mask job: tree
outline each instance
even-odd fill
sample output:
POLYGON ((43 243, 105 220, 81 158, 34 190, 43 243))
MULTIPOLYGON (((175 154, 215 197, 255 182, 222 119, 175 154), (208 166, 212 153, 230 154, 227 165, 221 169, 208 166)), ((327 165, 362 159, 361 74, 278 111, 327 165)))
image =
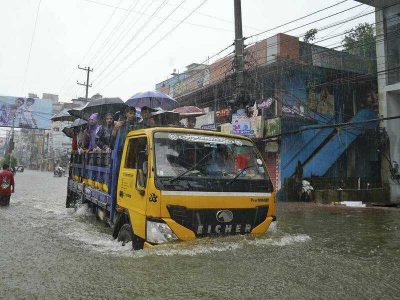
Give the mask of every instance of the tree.
POLYGON ((6 163, 10 165, 10 167, 15 168, 17 166, 18 162, 17 158, 14 156, 12 154, 10 159, 10 154, 6 154, 2 160, 1 161, 2 166, 5 162, 6 163))
POLYGON ((353 29, 347 32, 343 40, 343 44, 345 51, 349 53, 354 55, 371 59, 376 59, 376 48, 375 42, 374 29, 372 25, 368 23, 361 23, 353 29))
POLYGON ((317 29, 312 29, 308 30, 305 34, 303 38, 303 40, 305 43, 309 43, 314 40, 315 40, 316 35, 318 31, 317 29))

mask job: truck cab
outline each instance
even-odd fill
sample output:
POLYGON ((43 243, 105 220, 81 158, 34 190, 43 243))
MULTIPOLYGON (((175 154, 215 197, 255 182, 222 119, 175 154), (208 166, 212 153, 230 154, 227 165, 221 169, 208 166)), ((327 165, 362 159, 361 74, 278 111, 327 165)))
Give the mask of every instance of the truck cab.
POLYGON ((178 128, 152 128, 130 131, 126 137, 120 161, 117 184, 115 194, 114 204, 108 207, 114 210, 111 214, 115 237, 120 240, 131 241, 135 250, 169 242, 192 240, 200 237, 242 234, 263 234, 275 219, 275 194, 267 170, 260 154, 251 140, 240 136, 219 133, 217 132, 178 128))

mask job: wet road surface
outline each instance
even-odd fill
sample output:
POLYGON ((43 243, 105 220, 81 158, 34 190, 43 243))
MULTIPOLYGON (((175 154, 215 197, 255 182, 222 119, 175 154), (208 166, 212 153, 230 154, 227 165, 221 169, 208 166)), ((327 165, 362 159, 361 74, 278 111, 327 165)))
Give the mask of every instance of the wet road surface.
POLYGON ((111 238, 110 229, 100 223, 82 207, 77 211, 65 208, 66 178, 54 178, 51 173, 28 171, 16 175, 16 193, 12 196, 10 208, 0 208, 0 299, 132 299, 136 298, 223 299, 251 298, 264 299, 400 299, 400 209, 364 209, 333 207, 291 203, 280 204, 278 214, 278 231, 255 238, 235 237, 215 239, 205 239, 193 242, 158 247, 153 249, 133 252, 126 246, 122 246, 111 238))

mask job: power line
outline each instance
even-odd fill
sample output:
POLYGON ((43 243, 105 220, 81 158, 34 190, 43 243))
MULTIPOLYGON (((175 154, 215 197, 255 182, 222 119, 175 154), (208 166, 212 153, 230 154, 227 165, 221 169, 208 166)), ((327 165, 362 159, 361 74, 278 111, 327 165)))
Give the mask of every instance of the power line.
MULTIPOLYGON (((193 23, 189 22, 184 23, 193 26, 222 31, 228 32, 232 32, 234 30, 229 29, 214 27, 209 25, 193 23)), ((82 1, 90 2, 95 4, 104 6, 112 8, 116 8, 122 10, 128 10, 125 8, 116 6, 109 4, 104 3, 93 0, 84 0, 82 1)), ((198 13, 217 20, 221 20, 222 21, 223 19, 213 16, 197 12, 198 13)), ((171 19, 168 20, 175 23, 179 23, 179 20, 171 19)), ((142 14, 142 13, 138 11, 133 11, 137 14, 143 15, 142 14)), ((161 18, 156 16, 155 16, 154 18, 161 18)), ((226 20, 225 20, 225 22, 231 22, 226 20)), ((184 9, 187 11, 189 10, 184 9)))
POLYGON ((28 57, 25 69, 24 76, 23 80, 21 93, 24 94, 25 85, 28 71, 30 63, 31 55, 31 53, 35 36, 37 27, 38 19, 41 3, 42 0, 39 0, 36 12, 36 14, 34 26, 31 38, 31 41, 28 54, 28 57))
MULTIPOLYGON (((306 18, 313 15, 329 9, 333 7, 337 6, 345 2, 347 2, 347 0, 345 0, 319 10, 315 11, 311 13, 296 19, 285 23, 281 25, 265 30, 256 34, 251 35, 246 39, 256 36, 260 35, 273 30, 280 28, 298 21, 306 18)), ((358 6, 360 6, 359 4, 358 6)))
MULTIPOLYGON (((372 12, 365 14, 357 15, 353 17, 342 20, 340 22, 336 22, 327 26, 322 27, 319 31, 319 32, 330 28, 333 27, 346 23, 364 16, 372 13, 374 12, 372 12)), ((261 51, 265 51, 266 49, 275 47, 276 46, 291 42, 290 41, 289 37, 288 39, 280 41, 281 42, 270 44, 268 44, 267 47, 262 47, 258 50, 257 51, 253 51, 252 54, 254 54, 261 51)), ((326 38, 322 40, 316 41, 315 44, 329 39, 334 38, 335 37, 329 37, 331 38, 326 38)), ((348 33, 350 31, 346 31, 342 34, 348 33)), ((187 84, 191 84, 191 81, 188 81, 187 84)), ((351 29, 350 32, 355 30, 356 29, 351 29)), ((193 76, 197 75, 199 73, 195 73, 193 76)), ((298 36, 300 37, 305 35, 305 34, 298 36)), ((196 81, 196 78, 192 79, 196 81)), ((247 45, 248 49, 249 45, 247 45)), ((201 72, 202 70, 198 71, 201 72)), ((252 45, 254 44, 249 44, 252 45)))
MULTIPOLYGON (((95 44, 99 39, 102 35, 105 30, 111 21, 115 14, 117 10, 116 7, 102 27, 84 55, 81 60, 85 60, 87 56, 88 55, 95 44)), ((69 82, 76 71, 76 69, 73 69, 69 76, 60 89, 60 90, 64 90, 64 89, 69 82)), ((119 0, 119 4, 121 4, 123 0, 119 0)))
POLYGON ((169 35, 174 31, 186 20, 197 10, 207 2, 209 0, 203 0, 198 6, 193 9, 190 13, 171 29, 158 40, 135 60, 125 68, 116 76, 105 85, 102 89, 106 88, 108 86, 121 76, 121 75, 129 69, 142 58, 146 55, 162 41, 169 35))
MULTIPOLYGON (((175 13, 180 6, 184 4, 183 3, 187 1, 188 0, 182 0, 173 10, 168 13, 166 17, 149 32, 141 41, 137 43, 136 47, 134 48, 121 59, 120 62, 115 65, 114 66, 108 73, 109 74, 110 74, 117 68, 135 52, 139 47, 143 45, 146 40, 161 27, 168 18, 175 13)), ((103 73, 103 78, 106 78, 107 74, 103 73)), ((104 81, 102 79, 98 79, 98 82, 104 81)), ((109 63, 112 64, 112 62, 109 63)))
POLYGON ((285 135, 297 134, 305 131, 318 129, 331 128, 336 128, 352 126, 361 124, 377 122, 390 120, 399 119, 400 119, 400 115, 396 116, 371 119, 358 121, 349 122, 345 122, 333 124, 317 125, 309 126, 305 128, 301 128, 297 130, 286 132, 280 134, 268 136, 264 141, 267 141, 285 135))
MULTIPOLYGON (((120 50, 111 60, 106 66, 106 67, 100 70, 99 73, 100 74, 97 80, 99 82, 103 81, 100 79, 110 67, 127 48, 139 35, 148 24, 152 21, 152 17, 158 13, 166 4, 168 0, 164 0, 154 11, 151 16, 148 17, 142 25, 135 33, 124 45, 120 50)), ((122 63, 123 59, 119 62, 122 63)), ((124 59, 126 59, 126 55, 124 59)), ((129 53, 128 56, 130 55, 129 53)))
POLYGON ((93 55, 92 59, 89 63, 89 64, 94 65, 96 61, 97 55, 102 52, 105 48, 108 43, 111 48, 113 45, 111 42, 112 38, 113 40, 114 35, 129 18, 131 14, 136 7, 140 1, 141 0, 136 0, 130 5, 127 12, 126 17, 121 18, 119 23, 115 25, 113 29, 112 30, 106 38, 103 43, 99 48, 97 52, 93 55))

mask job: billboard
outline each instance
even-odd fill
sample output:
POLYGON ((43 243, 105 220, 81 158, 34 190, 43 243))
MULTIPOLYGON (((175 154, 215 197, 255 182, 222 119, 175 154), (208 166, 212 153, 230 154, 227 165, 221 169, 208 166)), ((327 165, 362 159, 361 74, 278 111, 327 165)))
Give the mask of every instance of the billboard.
POLYGON ((51 123, 50 119, 52 115, 52 103, 50 100, 35 98, 29 98, 5 96, 0 96, 0 127, 8 127, 38 129, 51 129, 51 123))

